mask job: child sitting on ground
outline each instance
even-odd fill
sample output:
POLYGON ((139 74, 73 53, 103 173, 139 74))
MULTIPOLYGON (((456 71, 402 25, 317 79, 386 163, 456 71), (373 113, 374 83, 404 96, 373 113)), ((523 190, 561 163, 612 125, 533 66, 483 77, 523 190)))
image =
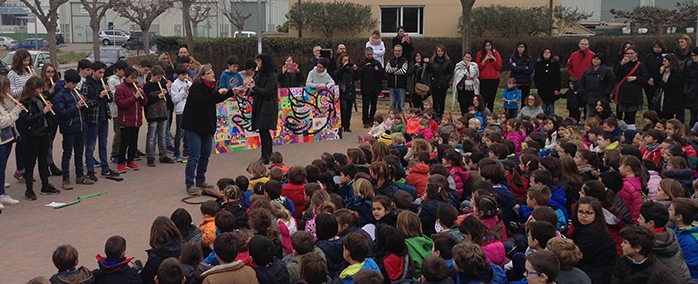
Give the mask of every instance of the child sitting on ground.
POLYGON ((640 226, 630 226, 622 229, 621 234, 623 241, 623 255, 626 257, 619 258, 615 267, 613 274, 613 283, 651 283, 651 280, 659 278, 663 279, 662 283, 682 283, 671 274, 669 269, 661 261, 657 260, 651 252, 655 243, 654 234, 644 227, 640 226))
POLYGON ((254 269, 257 279, 260 284, 266 284, 289 283, 289 277, 288 272, 283 261, 274 257, 275 245, 269 238, 257 235, 252 238, 249 245, 250 258, 256 266, 254 269))
POLYGON ((424 117, 419 119, 419 129, 417 134, 419 134, 423 136, 426 141, 434 143, 434 134, 431 128, 430 127, 430 120, 424 117))
POLYGON ((232 233, 228 232, 219 235, 214 243, 214 247, 217 259, 220 260, 221 264, 206 271, 201 275, 204 279, 203 283, 209 284, 214 283, 227 283, 231 278, 242 283, 257 283, 257 278, 253 269, 241 262, 236 260, 242 242, 239 237, 232 233))
POLYGON ((352 284, 354 283, 353 279, 355 274, 361 270, 372 270, 380 272, 379 267, 373 259, 368 257, 370 249, 370 239, 364 234, 355 232, 349 234, 343 239, 344 249, 344 259, 348 262, 349 266, 340 273, 338 277, 342 282, 344 284, 352 284))
POLYGON ((438 131, 438 135, 439 135, 456 131, 456 126, 453 122, 453 117, 452 113, 448 112, 444 113, 441 119, 441 123, 439 126, 438 131))
MULTIPOLYGON (((98 268, 93 271, 95 284, 108 283, 139 283, 142 281, 139 274, 140 266, 140 261, 133 262, 134 258, 125 258, 126 246, 126 240, 122 237, 117 235, 109 238, 105 245, 105 256, 97 255, 98 264, 98 268)), ((201 247, 198 243, 197 247, 201 247)))
POLYGON ((273 152, 269 157, 271 163, 270 168, 278 167, 282 169, 284 174, 285 174, 289 171, 289 167, 284 164, 283 160, 283 156, 280 152, 276 151, 278 152, 273 152))
MULTIPOLYGON (((297 283, 301 280, 301 276, 299 272, 299 263, 302 257, 310 253, 316 254, 324 260, 325 256, 321 249, 314 247, 315 241, 313 237, 309 232, 303 231, 298 231, 291 236, 291 240, 293 249, 293 253, 289 255, 291 258, 286 265, 286 267, 289 273, 290 283, 297 283)), ((325 277, 327 273, 325 268, 325 277)))
POLYGON ((377 139, 386 131, 386 129, 383 118, 381 115, 376 115, 374 118, 373 125, 369 130, 366 136, 363 137, 359 136, 359 143, 362 143, 367 141, 372 138, 377 139))
POLYGON ((687 265, 691 274, 691 278, 695 279, 698 278, 698 237, 696 237, 696 233, 698 233, 698 226, 694 226, 693 222, 698 214, 698 203, 692 199, 684 198, 674 198, 668 210, 670 219, 676 224, 676 228, 674 229, 687 265))
POLYGON ((71 245, 67 244, 58 247, 53 253, 52 258, 54 265, 59 271, 50 278, 50 283, 55 284, 89 283, 93 281, 93 275, 91 271, 83 266, 76 268, 79 263, 78 260, 78 252, 76 248, 71 245))
POLYGON ((201 204, 200 209, 203 216, 203 220, 199 226, 202 232, 202 246, 206 247, 210 246, 216 238, 216 227, 214 223, 215 216, 221 209, 219 204, 214 201, 210 200, 201 204))

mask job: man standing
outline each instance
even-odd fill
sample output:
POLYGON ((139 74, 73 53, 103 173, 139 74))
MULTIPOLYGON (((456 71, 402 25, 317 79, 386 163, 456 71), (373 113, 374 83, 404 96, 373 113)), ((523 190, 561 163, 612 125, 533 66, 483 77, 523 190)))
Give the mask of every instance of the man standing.
POLYGON ((569 59, 567 63, 567 69, 570 79, 574 78, 580 80, 585 70, 589 68, 592 64, 592 58, 595 54, 593 51, 589 50, 589 43, 588 39, 584 38, 580 40, 578 45, 579 49, 571 54, 569 59))
POLYGON ((189 56, 188 49, 185 47, 180 47, 180 49, 178 51, 177 59, 174 63, 174 67, 176 68, 181 62, 180 63, 180 58, 184 57, 189 58, 189 56))
POLYGON ((406 91, 407 81, 408 62, 402 55, 402 46, 397 44, 394 48, 394 57, 386 63, 385 71, 388 75, 388 83, 390 95, 390 109, 397 109, 398 113, 404 113, 404 104, 406 91))
POLYGON ((373 121, 376 112, 377 100, 377 93, 381 91, 383 67, 379 61, 373 58, 373 50, 370 46, 365 49, 365 59, 358 64, 358 78, 360 79, 361 87, 360 85, 363 105, 362 112, 362 120, 364 128, 369 128, 373 121))
POLYGON ((338 44, 336 52, 332 55, 331 61, 327 67, 329 74, 334 74, 334 73, 337 68, 338 58, 339 60, 340 55, 347 52, 346 47, 345 45, 340 43, 341 44, 338 44))

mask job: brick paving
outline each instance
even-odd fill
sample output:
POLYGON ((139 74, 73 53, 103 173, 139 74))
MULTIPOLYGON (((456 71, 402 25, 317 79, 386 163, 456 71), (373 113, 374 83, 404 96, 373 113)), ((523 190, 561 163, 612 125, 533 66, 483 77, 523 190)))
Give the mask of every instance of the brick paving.
MULTIPOLYGON (((202 220, 198 205, 188 205, 179 200, 185 196, 183 164, 158 164, 153 168, 146 167, 145 157, 137 163, 141 170, 136 172, 130 171, 122 175, 125 181, 117 182, 101 178, 93 185, 75 185, 75 189, 53 196, 38 195, 38 201, 28 202, 23 197, 25 187, 12 177, 15 167, 14 155, 12 153, 5 176, 11 186, 6 192, 22 202, 17 206, 6 206, 0 216, 0 284, 24 283, 36 276, 50 277, 55 271, 51 258, 53 250, 61 244, 72 244, 80 252, 79 263, 91 269, 96 267, 95 255, 103 253, 104 243, 110 236, 118 234, 127 240, 127 256, 139 258, 145 263, 152 220, 161 215, 168 216, 177 208, 186 208, 191 214, 196 225, 202 220), (108 194, 84 200, 78 204, 60 209, 54 209, 43 206, 53 201, 66 202, 74 200, 78 196, 97 192, 108 189, 108 194)), ((361 125, 360 111, 353 114, 353 133, 347 133, 342 140, 279 146, 273 149, 283 153, 286 165, 300 164, 305 166, 325 152, 346 152, 346 148, 357 147, 356 135, 366 135, 361 125)), ((258 159, 260 154, 259 149, 211 156, 206 180, 213 185, 220 178, 247 175, 245 169, 249 163, 258 159)), ((54 157, 60 160, 61 150, 59 134, 54 145, 54 157)), ((144 151, 146 129, 141 127, 138 147, 144 151)), ((50 177, 50 182, 60 189, 61 177, 50 177)), ((35 188, 40 190, 40 182, 36 181, 35 188)), ((388 110, 379 110, 384 116, 388 110)), ((74 172, 71 177, 74 183, 74 172)), ((114 170, 116 165, 110 164, 114 170)), ((38 181, 38 171, 35 175, 38 181)))

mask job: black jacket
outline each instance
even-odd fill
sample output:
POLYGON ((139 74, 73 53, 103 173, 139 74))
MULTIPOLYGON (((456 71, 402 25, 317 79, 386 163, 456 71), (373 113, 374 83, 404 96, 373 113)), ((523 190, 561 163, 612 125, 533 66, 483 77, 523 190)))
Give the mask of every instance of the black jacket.
POLYGON ((233 95, 232 89, 227 94, 221 95, 216 88, 215 83, 213 88, 206 86, 202 81, 192 83, 189 91, 182 118, 182 129, 192 131, 202 135, 213 135, 216 130, 217 121, 216 116, 216 104, 220 103, 233 95))
POLYGON ((358 77, 358 73, 353 68, 354 64, 351 63, 344 66, 338 68, 334 71, 333 78, 335 82, 339 87, 340 91, 340 98, 344 100, 351 100, 355 99, 355 91, 354 82, 358 77))
POLYGON ((276 129, 277 125, 278 111, 278 91, 277 87, 278 81, 276 72, 269 72, 265 74, 258 73, 254 76, 255 86, 252 90, 251 95, 253 97, 252 120, 252 130, 258 130, 262 129, 266 130, 271 129, 276 129))
POLYGON ((433 70, 431 84, 431 88, 448 89, 450 85, 450 81, 453 75, 454 70, 454 66, 451 60, 443 58, 445 59, 442 63, 438 63, 436 59, 432 59, 429 63, 433 70))
POLYGON ((232 213, 236 220, 234 228, 237 229, 249 229, 247 211, 242 205, 240 200, 231 201, 227 203, 223 203, 221 199, 218 204, 221 204, 221 208, 223 208, 228 211, 232 213))
POLYGON ((92 272, 95 279, 95 284, 139 284, 143 282, 138 272, 140 267, 131 267, 129 264, 133 258, 109 259, 105 258, 100 255, 97 256, 98 264, 98 268, 92 272))
POLYGON ((580 81, 580 92, 584 95, 586 104, 595 104, 597 100, 603 99, 610 100, 610 97, 616 82, 615 80, 615 76, 611 69, 604 65, 601 65, 596 71, 593 66, 584 71, 580 81))
POLYGON ((638 61, 634 61, 616 67, 615 78, 616 76, 616 82, 620 84, 620 86, 616 95, 618 103, 623 104, 644 105, 643 86, 649 79, 650 75, 643 63, 638 61), (637 76, 636 80, 631 82, 627 80, 621 83, 621 80, 626 77, 635 66, 637 64, 639 64, 638 68, 630 76, 637 76))
POLYGON ((260 284, 289 284, 290 282, 289 278, 288 271, 285 264, 280 259, 275 259, 272 264, 264 267, 258 267, 254 268, 258 280, 260 284))
POLYGON ((684 87, 683 92, 685 96, 685 109, 698 109, 698 63, 692 62, 686 66, 683 71, 684 87))
POLYGON ((182 245, 182 241, 176 238, 164 244, 159 247, 146 250, 148 255, 148 259, 140 273, 141 278, 145 284, 154 283, 154 278, 157 274, 158 269, 161 263, 166 259, 172 257, 179 258, 180 252, 182 245))
POLYGON ((534 63, 534 83, 543 102, 549 103, 553 103, 561 97, 554 94, 554 91, 560 91, 561 87, 561 75, 559 58, 555 56, 548 60, 540 58, 534 63))
POLYGON ((581 107, 585 107, 584 95, 580 91, 579 82, 576 78, 572 78, 568 81, 573 83, 574 89, 568 89, 564 96, 567 100, 567 110, 576 110, 581 107))
POLYGON ((110 93, 109 97, 100 98, 100 94, 104 89, 104 88, 100 81, 95 79, 91 75, 86 77, 85 81, 82 87, 81 93, 84 97, 85 95, 86 103, 90 108, 85 110, 85 115, 86 123, 91 124, 95 124, 99 121, 107 120, 111 118, 109 110, 109 103, 113 102, 113 97, 110 93))
POLYGON ((172 100, 166 96, 164 100, 159 97, 162 88, 166 90, 165 83, 160 82, 156 83, 149 81, 143 85, 143 90, 147 98, 147 102, 144 106, 144 110, 145 116, 148 122, 163 121, 167 120, 168 114, 167 102, 172 100))
POLYGON ((386 63, 386 72, 388 79, 388 87, 393 88, 401 88, 406 89, 407 85, 408 71, 409 66, 407 60, 403 57, 398 58, 394 57, 386 63))
POLYGON ((398 44, 402 46, 403 50, 403 57, 405 57, 410 63, 412 60, 412 53, 414 50, 414 48, 411 42, 402 42, 402 38, 400 38, 396 36, 391 40, 393 49, 398 44))
POLYGON ((613 278, 611 283, 616 284, 621 284, 625 283, 630 284, 642 283, 655 284, 676 284, 681 283, 671 272, 667 266, 650 254, 644 262, 640 264, 634 264, 628 257, 620 257, 615 266, 613 273, 613 278))
POLYGON ((357 77, 360 81, 360 86, 362 94, 374 94, 382 89, 382 80, 384 69, 381 63, 375 59, 370 60, 364 59, 358 64, 357 77), (376 67, 378 67, 376 71, 376 67))
POLYGON ((668 78, 667 82, 662 81, 663 75, 661 74, 657 75, 654 79, 655 86, 662 91, 664 95, 663 104, 661 111, 671 112, 676 111, 683 111, 684 98, 683 89, 683 75, 680 70, 672 70, 668 78))
POLYGON ((326 260, 328 269, 328 276, 333 279, 337 277, 343 268, 348 265, 343 256, 343 243, 342 239, 337 239, 333 240, 326 240, 318 241, 317 247, 321 249, 325 255, 326 260))
POLYGON ((586 273, 592 280, 593 284, 607 283, 611 279, 613 272, 613 268, 618 258, 614 240, 608 232, 603 232, 595 228, 581 225, 573 220, 575 226, 572 238, 583 254, 583 258, 575 265, 586 273))
POLYGON ((648 54, 647 54, 642 62, 644 63, 651 76, 651 77, 656 79, 660 74, 659 72, 662 65, 663 57, 663 53, 656 53, 652 52, 648 54))
POLYGON ((305 81, 302 74, 299 69, 295 71, 297 72, 288 72, 284 73, 280 68, 277 75, 279 82, 281 88, 300 87, 303 83, 305 81))
POLYGON ((20 101, 28 111, 21 111, 18 120, 16 121, 17 131, 24 137, 41 137, 48 134, 48 121, 46 120, 46 116, 43 112, 44 104, 38 97, 33 99, 24 99, 20 101))

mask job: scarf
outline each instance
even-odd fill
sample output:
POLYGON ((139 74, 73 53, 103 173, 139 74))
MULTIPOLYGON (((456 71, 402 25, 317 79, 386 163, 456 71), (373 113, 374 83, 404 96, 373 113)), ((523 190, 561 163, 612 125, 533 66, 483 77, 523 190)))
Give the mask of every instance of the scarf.
POLYGON ((215 87, 215 82, 203 81, 204 85, 209 88, 212 89, 216 88, 215 87))
POLYGON ((370 45, 379 46, 382 42, 382 38, 378 37, 380 38, 374 40, 372 36, 371 38, 370 36, 369 41, 372 44, 370 45))
POLYGON ((651 151, 655 149, 661 145, 658 142, 657 144, 651 145, 646 146, 647 151, 651 151))

